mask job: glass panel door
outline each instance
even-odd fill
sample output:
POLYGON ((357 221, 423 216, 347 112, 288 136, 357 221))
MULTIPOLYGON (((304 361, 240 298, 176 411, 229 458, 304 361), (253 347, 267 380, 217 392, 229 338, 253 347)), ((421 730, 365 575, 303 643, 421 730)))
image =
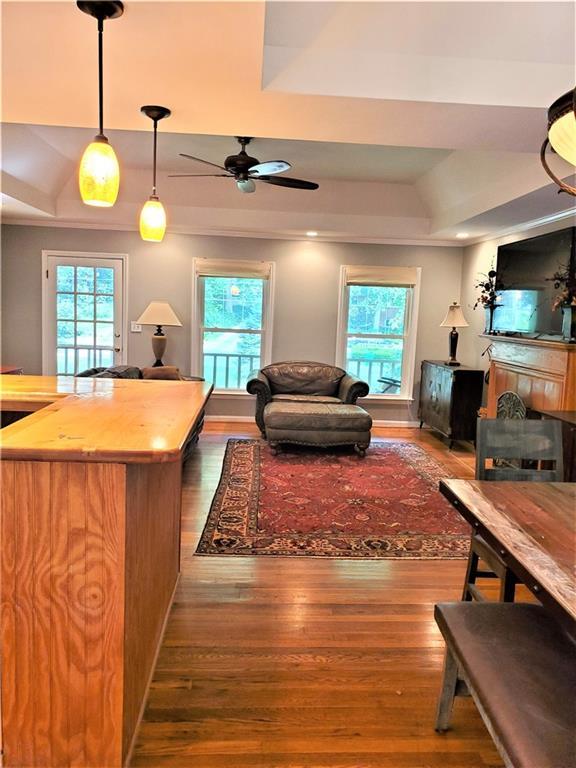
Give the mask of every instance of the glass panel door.
POLYGON ((45 373, 54 373, 58 375, 74 375, 89 368, 113 366, 122 362, 123 355, 122 320, 122 259, 72 258, 49 256, 48 261, 45 321, 47 325, 44 335, 45 342, 44 359, 45 373))

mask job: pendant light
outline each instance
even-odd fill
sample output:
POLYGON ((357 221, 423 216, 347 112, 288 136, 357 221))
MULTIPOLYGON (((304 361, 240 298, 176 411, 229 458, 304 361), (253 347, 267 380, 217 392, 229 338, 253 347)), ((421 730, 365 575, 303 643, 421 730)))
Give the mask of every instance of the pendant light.
POLYGON ((171 113, 170 109, 160 106, 149 105, 141 107, 141 112, 152 120, 154 125, 153 152, 153 179, 152 194, 141 210, 139 223, 140 235, 144 241, 162 242, 166 228, 166 215, 165 210, 157 195, 156 179, 157 175, 157 124, 159 120, 169 117, 171 113))
POLYGON ((99 88, 99 131, 93 142, 91 142, 85 150, 80 163, 79 174, 79 187, 82 200, 85 204, 98 207, 112 207, 116 201, 119 187, 119 167, 116 155, 103 131, 103 26, 104 20, 117 18, 123 14, 124 8, 121 0, 77 0, 77 8, 98 20, 98 66, 99 88))
POLYGON ((540 154, 543 167, 552 180, 560 187, 560 191, 576 196, 576 187, 571 186, 556 177, 547 164, 545 152, 549 143, 552 150, 573 166, 576 166, 576 88, 557 99, 550 107, 548 111, 548 134, 542 146, 540 154))

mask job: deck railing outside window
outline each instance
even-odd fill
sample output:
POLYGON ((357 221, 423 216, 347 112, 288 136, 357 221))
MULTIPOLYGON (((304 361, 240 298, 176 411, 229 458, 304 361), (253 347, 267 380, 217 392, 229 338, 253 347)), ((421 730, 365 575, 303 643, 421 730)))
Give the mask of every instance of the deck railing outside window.
POLYGON ((370 385, 370 394, 389 394, 391 395, 400 393, 402 370, 402 360, 396 361, 380 361, 372 359, 366 359, 359 358, 355 359, 348 359, 347 364, 347 372, 365 381, 370 385))
POLYGON ((203 355, 203 365, 204 377, 214 384, 215 389, 244 389, 249 375, 254 370, 260 368, 260 355, 238 354, 215 353, 203 355))

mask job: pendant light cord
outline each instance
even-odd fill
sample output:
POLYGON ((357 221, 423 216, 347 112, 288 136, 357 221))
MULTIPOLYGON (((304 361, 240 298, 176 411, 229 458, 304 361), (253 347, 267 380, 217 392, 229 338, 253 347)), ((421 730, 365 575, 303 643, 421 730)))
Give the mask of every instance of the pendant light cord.
POLYGON ((98 21, 98 65, 99 87, 99 137, 104 137, 103 128, 103 19, 99 18, 98 21))
POLYGON ((152 192, 153 196, 156 196, 156 179, 157 155, 157 124, 158 122, 155 118, 154 123, 154 131, 153 154, 153 188, 152 192))

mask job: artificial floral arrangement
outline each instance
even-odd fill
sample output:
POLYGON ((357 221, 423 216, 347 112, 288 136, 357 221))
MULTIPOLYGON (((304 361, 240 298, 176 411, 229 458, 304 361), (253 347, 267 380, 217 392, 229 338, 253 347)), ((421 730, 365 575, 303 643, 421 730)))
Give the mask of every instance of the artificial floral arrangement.
POLYGON ((475 284, 475 288, 480 289, 480 293, 473 307, 475 310, 479 305, 485 308, 496 308, 500 299, 499 292, 504 288, 497 279, 497 273, 493 268, 487 273, 480 273, 480 280, 475 284))
POLYGON ((488 326, 485 330, 485 334, 494 334, 493 328, 494 312, 500 305, 501 298, 500 291, 504 290, 504 285, 498 278, 497 272, 492 268, 486 273, 479 273, 479 278, 475 285, 475 289, 480 289, 480 292, 473 307, 474 310, 479 306, 489 311, 488 320, 488 326))
POLYGON ((555 289, 561 292, 554 297, 552 306, 554 310, 564 307, 572 306, 576 306, 576 274, 570 270, 567 265, 561 265, 559 269, 551 277, 546 280, 553 281, 555 289))

